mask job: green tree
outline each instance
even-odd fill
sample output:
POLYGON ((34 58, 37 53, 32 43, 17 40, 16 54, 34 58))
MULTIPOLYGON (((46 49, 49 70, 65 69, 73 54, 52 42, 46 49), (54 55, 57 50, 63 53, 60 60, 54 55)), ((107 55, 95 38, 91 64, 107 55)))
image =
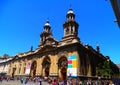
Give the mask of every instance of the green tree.
POLYGON ((109 58, 105 58, 103 63, 99 63, 96 69, 96 70, 98 74, 98 76, 101 76, 109 78, 111 77, 113 72, 111 68, 111 64, 110 66, 111 60, 110 62, 109 58))

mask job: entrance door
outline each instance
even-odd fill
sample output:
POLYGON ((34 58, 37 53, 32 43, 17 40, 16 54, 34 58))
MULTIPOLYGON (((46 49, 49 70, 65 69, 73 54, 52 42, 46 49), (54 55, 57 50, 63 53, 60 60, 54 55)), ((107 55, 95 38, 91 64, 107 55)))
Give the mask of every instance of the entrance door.
POLYGON ((36 73, 36 69, 37 65, 36 61, 34 61, 31 66, 31 70, 30 75, 31 77, 35 77, 36 73))
POLYGON ((51 64, 50 58, 47 56, 46 56, 43 61, 42 66, 43 71, 42 76, 47 77, 49 77, 50 63, 51 64))
POLYGON ((63 80, 66 80, 67 76, 67 64, 68 66, 67 62, 67 58, 63 56, 64 57, 61 57, 58 61, 58 66, 60 74, 59 73, 59 78, 63 80))
POLYGON ((62 68, 61 71, 62 80, 66 80, 67 74, 67 69, 66 68, 62 68))
POLYGON ((45 70, 45 76, 48 77, 49 75, 49 67, 46 67, 45 70))

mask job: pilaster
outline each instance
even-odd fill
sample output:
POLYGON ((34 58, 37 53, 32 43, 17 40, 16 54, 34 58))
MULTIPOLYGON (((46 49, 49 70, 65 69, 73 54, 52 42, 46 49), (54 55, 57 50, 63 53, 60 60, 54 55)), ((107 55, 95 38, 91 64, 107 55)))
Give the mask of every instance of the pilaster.
POLYGON ((36 74, 37 76, 41 76, 42 74, 42 60, 43 59, 39 58, 36 60, 37 62, 36 74))

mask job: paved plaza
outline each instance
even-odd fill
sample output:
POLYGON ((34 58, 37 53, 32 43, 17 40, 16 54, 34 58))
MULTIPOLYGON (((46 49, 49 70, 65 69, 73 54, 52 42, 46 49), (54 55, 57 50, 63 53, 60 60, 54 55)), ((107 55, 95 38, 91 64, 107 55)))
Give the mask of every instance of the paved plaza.
MULTIPOLYGON (((8 82, 4 80, 5 81, 0 82, 0 85, 39 85, 39 83, 38 82, 34 83, 35 82, 29 82, 26 84, 20 84, 22 83, 18 80, 12 81, 8 81, 8 82)), ((50 85, 46 82, 42 82, 42 85, 50 85)))

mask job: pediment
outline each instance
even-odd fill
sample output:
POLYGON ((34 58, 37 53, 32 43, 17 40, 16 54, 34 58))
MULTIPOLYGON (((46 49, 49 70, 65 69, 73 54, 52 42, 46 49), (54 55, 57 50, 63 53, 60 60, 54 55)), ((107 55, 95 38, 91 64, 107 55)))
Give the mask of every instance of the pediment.
POLYGON ((56 48, 57 47, 55 47, 51 45, 47 45, 43 46, 41 49, 40 48, 38 52, 49 51, 50 51, 56 48))
POLYGON ((19 58, 17 55, 11 60, 15 60, 19 58))

